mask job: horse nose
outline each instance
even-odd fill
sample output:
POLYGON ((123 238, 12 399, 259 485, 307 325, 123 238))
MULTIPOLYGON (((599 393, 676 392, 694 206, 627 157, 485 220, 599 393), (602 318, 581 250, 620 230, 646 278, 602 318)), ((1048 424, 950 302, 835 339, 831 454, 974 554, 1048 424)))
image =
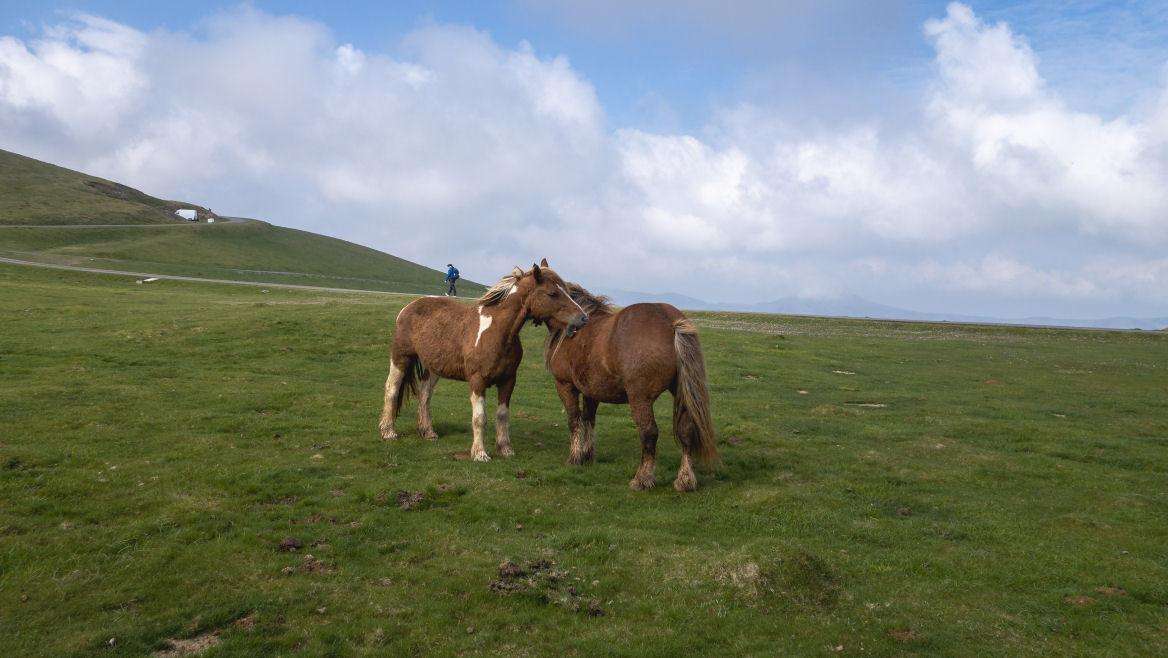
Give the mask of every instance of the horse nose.
POLYGON ((578 325, 582 327, 587 324, 589 319, 586 314, 583 314, 578 317, 577 321, 578 325))

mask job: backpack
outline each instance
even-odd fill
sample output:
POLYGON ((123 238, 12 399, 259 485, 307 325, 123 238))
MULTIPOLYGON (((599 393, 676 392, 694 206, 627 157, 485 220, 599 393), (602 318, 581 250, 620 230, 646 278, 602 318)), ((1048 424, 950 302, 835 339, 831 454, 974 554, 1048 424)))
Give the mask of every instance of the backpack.
POLYGON ((460 277, 459 270, 456 268, 452 268, 452 272, 451 274, 452 280, 458 280, 460 277))

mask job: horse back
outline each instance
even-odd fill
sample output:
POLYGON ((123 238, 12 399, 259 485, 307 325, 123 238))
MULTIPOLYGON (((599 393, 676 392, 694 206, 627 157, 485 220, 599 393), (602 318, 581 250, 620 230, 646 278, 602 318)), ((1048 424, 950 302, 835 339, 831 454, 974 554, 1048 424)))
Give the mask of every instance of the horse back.
POLYGON ((393 345, 394 357, 418 357, 426 368, 445 378, 464 380, 466 376, 463 356, 465 343, 472 339, 478 320, 475 309, 455 300, 443 297, 422 297, 408 304, 397 316, 393 345))
POLYGON ((587 394, 605 402, 625 402, 630 397, 656 396, 673 385, 677 371, 677 359, 674 347, 674 322, 685 317, 679 310, 669 304, 643 303, 625 307, 612 316, 586 326, 583 332, 588 343, 576 346, 574 377, 576 385, 587 394))
POLYGON ((674 322, 685 317, 681 311, 671 305, 663 303, 639 303, 621 309, 616 316, 609 340, 610 344, 609 353, 623 370, 634 369, 645 366, 657 367, 661 364, 667 364, 670 369, 674 367, 676 359, 674 348, 674 322))

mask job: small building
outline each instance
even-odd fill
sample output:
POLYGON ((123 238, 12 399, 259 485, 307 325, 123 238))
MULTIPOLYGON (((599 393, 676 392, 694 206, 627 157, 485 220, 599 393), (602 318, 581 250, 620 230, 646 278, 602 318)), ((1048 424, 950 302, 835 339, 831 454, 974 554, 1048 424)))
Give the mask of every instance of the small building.
POLYGON ((198 212, 194 209, 179 209, 174 212, 179 217, 188 221, 197 221, 198 217, 198 212))
POLYGON ((210 216, 207 218, 207 222, 208 224, 215 223, 215 218, 210 216))

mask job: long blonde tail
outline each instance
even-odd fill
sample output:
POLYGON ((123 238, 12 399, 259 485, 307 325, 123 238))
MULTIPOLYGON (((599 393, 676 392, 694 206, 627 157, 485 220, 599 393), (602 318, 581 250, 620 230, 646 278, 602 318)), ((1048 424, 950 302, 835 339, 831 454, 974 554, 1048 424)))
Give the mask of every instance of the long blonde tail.
POLYGON ((674 431, 678 441, 703 463, 714 463, 717 459, 716 440, 710 412, 710 404, 704 359, 695 326, 686 318, 674 322, 674 345, 677 358, 677 389, 674 402, 674 431))

